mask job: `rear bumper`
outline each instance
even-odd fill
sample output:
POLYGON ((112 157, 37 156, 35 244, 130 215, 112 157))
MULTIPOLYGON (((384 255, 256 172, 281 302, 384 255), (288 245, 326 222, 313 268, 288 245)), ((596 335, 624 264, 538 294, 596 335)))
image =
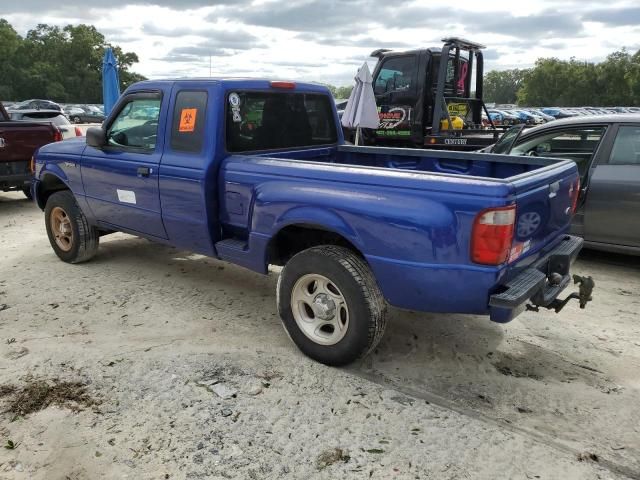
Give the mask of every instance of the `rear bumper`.
POLYGON ((21 162, 12 162, 0 163, 0 191, 4 191, 16 189, 21 189, 29 186, 33 180, 33 176, 29 170, 29 162, 21 162))
POLYGON ((491 320, 502 323, 508 322, 524 310, 530 301, 535 307, 550 307, 556 300, 558 296, 571 281, 570 266, 577 257, 584 243, 582 238, 566 235, 560 243, 529 267, 500 287, 501 291, 490 296, 489 303, 491 320))

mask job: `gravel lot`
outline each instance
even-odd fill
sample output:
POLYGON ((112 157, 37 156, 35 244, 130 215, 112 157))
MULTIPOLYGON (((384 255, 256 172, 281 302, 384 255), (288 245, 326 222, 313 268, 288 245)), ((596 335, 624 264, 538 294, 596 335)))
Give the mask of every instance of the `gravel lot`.
POLYGON ((0 193, 0 443, 0 479, 269 479, 284 478, 465 479, 603 479, 640 478, 640 258, 586 252, 575 266, 576 273, 593 275, 597 283, 594 302, 583 312, 573 302, 560 314, 527 312, 508 325, 495 325, 483 317, 425 314, 392 310, 389 328, 377 352, 347 369, 327 368, 302 356, 287 337, 277 316, 274 297, 277 272, 264 277, 234 266, 122 234, 104 237, 97 258, 77 267, 59 261, 48 244, 41 212, 20 194, 0 193))

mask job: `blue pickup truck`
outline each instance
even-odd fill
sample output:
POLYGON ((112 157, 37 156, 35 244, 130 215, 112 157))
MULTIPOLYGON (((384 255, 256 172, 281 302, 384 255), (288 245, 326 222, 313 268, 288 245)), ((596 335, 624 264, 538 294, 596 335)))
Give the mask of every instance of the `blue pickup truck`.
POLYGON ((475 153, 351 146, 344 143, 335 107, 328 89, 315 84, 241 79, 141 81, 127 89, 102 127, 88 129, 86 140, 70 140, 40 148, 35 159, 34 199, 45 214, 46 229, 54 252, 65 262, 78 263, 95 256, 101 236, 121 231, 228 261, 266 275, 269 265, 283 266, 277 285, 277 306, 288 335, 306 355, 329 365, 346 364, 374 349, 385 329, 387 305, 419 311, 489 315, 492 321, 507 322, 525 309, 552 308, 559 311, 570 298, 577 298, 583 307, 590 298, 591 280, 573 276, 581 291, 561 300, 556 297, 571 282, 570 266, 582 247, 582 240, 567 234, 579 192, 578 171, 572 161, 475 153))

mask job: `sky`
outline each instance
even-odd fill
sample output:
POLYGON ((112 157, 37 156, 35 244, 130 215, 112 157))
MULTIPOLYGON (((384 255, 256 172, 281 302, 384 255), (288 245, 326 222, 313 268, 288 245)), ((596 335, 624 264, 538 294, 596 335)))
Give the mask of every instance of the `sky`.
POLYGON ((571 0, 485 1, 470 0, 445 1, 363 0, 113 0, 99 2, 75 0, 0 0, 0 17, 6 18, 22 36, 39 23, 62 25, 83 23, 94 25, 111 43, 138 54, 140 61, 132 70, 151 78, 225 76, 265 77, 322 82, 340 86, 352 84, 354 74, 364 61, 375 63, 368 55, 377 48, 400 50, 440 46, 444 36, 459 36, 485 45, 485 70, 531 67, 538 57, 576 58, 587 61, 600 61, 610 53, 623 47, 633 51, 640 49, 640 3, 636 0, 609 1, 571 0))

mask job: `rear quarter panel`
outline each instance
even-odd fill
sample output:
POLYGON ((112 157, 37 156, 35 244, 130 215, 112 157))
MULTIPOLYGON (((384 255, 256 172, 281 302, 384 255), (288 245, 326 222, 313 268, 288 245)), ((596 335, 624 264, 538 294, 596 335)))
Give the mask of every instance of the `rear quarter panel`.
POLYGON ((241 156, 232 156, 223 163, 220 178, 222 199, 221 222, 246 231, 256 263, 267 264, 268 241, 287 225, 304 225, 322 228, 340 234, 362 252, 372 269, 384 295, 392 305, 417 310, 484 313, 487 307, 487 293, 505 271, 498 268, 471 264, 469 250, 471 229, 476 213, 490 206, 500 206, 513 202, 513 189, 508 183, 468 178, 463 180, 444 175, 434 175, 381 169, 241 156))

